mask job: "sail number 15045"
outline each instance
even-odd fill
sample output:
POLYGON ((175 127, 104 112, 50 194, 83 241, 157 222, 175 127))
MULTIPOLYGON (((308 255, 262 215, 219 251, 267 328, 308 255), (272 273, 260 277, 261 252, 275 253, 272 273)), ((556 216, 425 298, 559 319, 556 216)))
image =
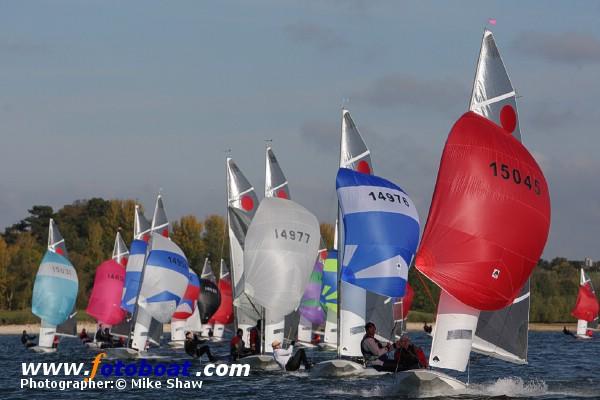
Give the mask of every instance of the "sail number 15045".
POLYGON ((541 195, 541 190, 540 183, 538 179, 532 179, 529 175, 523 176, 520 171, 520 170, 516 168, 512 168, 505 164, 501 164, 499 169, 497 162, 493 162, 488 165, 493 171, 494 176, 499 176, 506 180, 510 180, 516 184, 522 184, 528 188, 529 190, 533 190, 537 195, 541 195))
POLYGON ((279 229, 275 229, 275 239, 283 239, 302 242, 309 243, 310 238, 310 234, 305 232, 294 230, 279 229))

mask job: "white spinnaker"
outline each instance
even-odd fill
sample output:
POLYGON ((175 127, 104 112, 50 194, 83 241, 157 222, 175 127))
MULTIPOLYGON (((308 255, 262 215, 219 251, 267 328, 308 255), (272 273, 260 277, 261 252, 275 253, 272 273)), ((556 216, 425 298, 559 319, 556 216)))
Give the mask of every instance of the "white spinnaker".
POLYGON ((320 237, 318 220, 313 214, 293 201, 274 198, 265 198, 261 203, 248 231, 245 248, 244 265, 245 292, 257 304, 270 310, 275 315, 283 317, 298 307, 314 265, 315 255, 318 251, 320 237))
POLYGON ((432 367, 451 369, 459 371, 465 371, 469 359, 473 338, 475 332, 480 311, 464 304, 457 300, 446 292, 442 290, 441 292, 433 338, 429 362, 432 367))

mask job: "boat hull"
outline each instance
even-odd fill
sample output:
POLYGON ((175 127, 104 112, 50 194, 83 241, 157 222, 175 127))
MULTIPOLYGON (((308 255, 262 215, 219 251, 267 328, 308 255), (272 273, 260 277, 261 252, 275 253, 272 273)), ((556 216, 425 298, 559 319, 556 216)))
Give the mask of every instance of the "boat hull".
POLYGON ((179 349, 184 348, 184 342, 182 341, 172 341, 168 342, 168 344, 169 347, 179 349))
POLYGON ((313 366, 311 370, 311 375, 315 377, 336 377, 359 376, 372 376, 389 374, 389 372, 378 371, 372 368, 367 368, 360 364, 349 360, 341 359, 334 359, 321 362, 313 366))
POLYGON ((319 343, 317 346, 320 351, 335 351, 337 350, 337 346, 334 344, 328 343, 322 342, 324 343, 319 343))
POLYGON ((28 349, 36 353, 54 353, 58 350, 56 348, 52 348, 39 346, 33 346, 28 349))
POLYGON ((394 395, 409 396, 434 396, 457 395, 465 392, 467 388, 465 384, 456 379, 438 371, 422 369, 402 371, 395 374, 395 381, 393 391, 394 395))
POLYGON ((251 370, 256 371, 278 371, 282 369, 275 361, 272 355, 268 355, 253 355, 242 358, 239 361, 239 363, 249 365, 251 370))

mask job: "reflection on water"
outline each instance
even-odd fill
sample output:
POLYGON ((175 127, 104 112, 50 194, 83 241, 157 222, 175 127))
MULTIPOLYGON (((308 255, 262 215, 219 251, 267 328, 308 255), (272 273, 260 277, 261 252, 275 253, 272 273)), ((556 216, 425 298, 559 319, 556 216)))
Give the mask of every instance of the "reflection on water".
MULTIPOLYGON (((248 377, 233 378, 205 377, 202 389, 165 389, 155 390, 127 389, 118 392, 95 390, 82 393, 77 391, 37 390, 23 390, 19 388, 21 376, 21 362, 81 362, 90 363, 95 353, 81 346, 76 339, 63 339, 59 353, 43 355, 28 352, 23 349, 17 335, 0 336, 0 399, 65 399, 83 396, 87 399, 104 399, 117 397, 121 400, 140 399, 161 399, 165 396, 175 396, 189 399, 210 397, 247 399, 254 398, 279 400, 284 399, 324 398, 345 399, 351 397, 398 398, 391 391, 393 376, 364 378, 328 379, 315 379, 302 372, 288 374, 284 373, 253 373, 248 377)), ((471 381, 467 393, 459 397, 468 399, 511 398, 559 399, 588 398, 600 398, 600 338, 589 341, 578 341, 561 333, 531 332, 529 340, 529 365, 514 365, 473 354, 468 374, 452 374, 462 381, 471 381)), ((149 362, 181 362, 188 359, 181 350, 161 349, 157 351, 166 358, 149 362)), ((422 334, 416 333, 411 335, 414 341, 428 352, 431 339, 422 334)), ((334 353, 308 350, 310 355, 317 362, 332 357, 334 353)), ((225 358, 228 351, 227 343, 212 345, 217 354, 225 358)), ((192 371, 200 370, 200 362, 193 361, 192 371)))

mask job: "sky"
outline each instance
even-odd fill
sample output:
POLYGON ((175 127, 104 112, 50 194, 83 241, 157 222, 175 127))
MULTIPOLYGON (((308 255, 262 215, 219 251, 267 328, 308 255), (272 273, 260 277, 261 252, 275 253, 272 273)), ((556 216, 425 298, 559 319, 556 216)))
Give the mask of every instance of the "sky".
POLYGON ((415 201, 423 224, 426 219, 443 146, 451 126, 467 109, 483 30, 489 18, 498 20, 492 30, 517 93, 522 141, 540 163, 548 181, 552 205, 551 233, 542 257, 600 258, 600 113, 595 109, 600 93, 600 3, 595 1, 541 2, 503 1, 463 1, 459 2, 330 0, 326 1, 51 1, 0 1, 0 229, 21 220, 34 203, 59 208, 80 198, 136 198, 150 210, 161 188, 170 220, 192 213, 200 218, 225 211, 225 159, 227 150, 260 194, 264 185, 265 140, 272 139, 272 147, 290 183, 292 198, 315 213, 321 222, 334 222, 336 207, 335 187, 342 105, 347 107, 372 153, 374 172, 399 184, 415 201))

